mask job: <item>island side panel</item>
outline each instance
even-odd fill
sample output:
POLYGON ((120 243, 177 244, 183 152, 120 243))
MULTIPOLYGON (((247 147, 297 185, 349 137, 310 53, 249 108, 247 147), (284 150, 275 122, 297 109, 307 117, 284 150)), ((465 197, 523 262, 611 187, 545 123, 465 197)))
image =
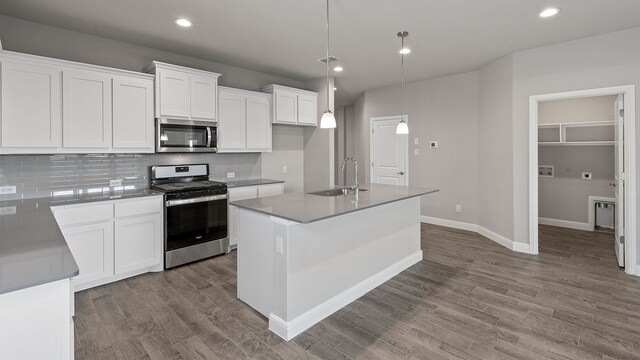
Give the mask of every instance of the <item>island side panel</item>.
POLYGON ((275 251, 273 264, 275 276, 273 312, 270 317, 270 329, 288 341, 298 334, 422 259, 420 240, 420 197, 415 197, 307 224, 289 222, 286 232, 278 229, 278 236, 283 236, 283 255, 275 251))

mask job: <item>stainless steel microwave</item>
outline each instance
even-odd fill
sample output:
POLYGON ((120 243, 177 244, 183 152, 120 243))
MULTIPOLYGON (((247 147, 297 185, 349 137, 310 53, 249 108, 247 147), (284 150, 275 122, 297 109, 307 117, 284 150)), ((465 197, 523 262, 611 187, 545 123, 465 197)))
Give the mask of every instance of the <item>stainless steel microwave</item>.
POLYGON ((212 122, 167 119, 156 119, 156 153, 175 152, 181 153, 198 152, 217 152, 217 123, 212 122))

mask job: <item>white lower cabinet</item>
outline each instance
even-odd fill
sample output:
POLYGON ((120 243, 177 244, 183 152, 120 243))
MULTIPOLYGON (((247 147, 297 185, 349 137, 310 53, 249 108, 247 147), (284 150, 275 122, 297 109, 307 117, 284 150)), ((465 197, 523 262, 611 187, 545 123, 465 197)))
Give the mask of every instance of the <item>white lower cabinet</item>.
POLYGON ((113 259, 114 253, 113 230, 113 223, 110 221, 93 224, 81 225, 62 229, 63 234, 80 270, 79 275, 73 279, 76 286, 88 283, 101 281, 109 279, 114 276, 114 266, 113 259))
POLYGON ((53 207, 53 212, 79 268, 79 275, 72 279, 75 292, 150 271, 161 271, 163 267, 163 197, 159 195, 148 197, 53 207))
MULTIPOLYGON (((272 184, 253 186, 249 186, 233 188, 228 188, 228 194, 229 202, 244 200, 262 197, 284 194, 284 183, 275 183, 277 184, 272 184)), ((230 205, 228 209, 228 225, 229 243, 232 248, 235 248, 237 244, 237 207, 230 205)))
POLYGON ((122 274, 161 263, 162 251, 162 243, 157 240, 162 238, 163 227, 162 226, 162 215, 158 212, 157 214, 123 219, 116 219, 115 224, 115 275, 122 274))

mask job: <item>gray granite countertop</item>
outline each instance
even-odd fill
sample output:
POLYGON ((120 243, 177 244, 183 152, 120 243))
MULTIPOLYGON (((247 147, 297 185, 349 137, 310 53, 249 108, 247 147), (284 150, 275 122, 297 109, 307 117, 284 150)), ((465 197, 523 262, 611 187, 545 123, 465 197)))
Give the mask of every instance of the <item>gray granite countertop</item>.
POLYGON ((75 276, 79 273, 78 267, 65 240, 50 208, 54 206, 156 195, 162 194, 149 189, 130 190, 87 194, 77 194, 66 196, 22 200, 0 201, 0 294, 6 293, 67 278, 75 276))
POLYGON ((238 187, 254 186, 280 183, 284 183, 285 181, 284 180, 280 180, 268 179, 261 178, 261 179, 240 180, 234 181, 228 181, 224 180, 223 182, 225 182, 229 188, 238 187))
POLYGON ((368 191, 359 191, 358 195, 352 194, 336 196, 322 196, 305 193, 289 193, 282 195, 238 201, 231 202, 232 205, 292 221, 303 223, 309 223, 389 203, 440 191, 434 189, 374 184, 365 184, 360 187, 368 191))

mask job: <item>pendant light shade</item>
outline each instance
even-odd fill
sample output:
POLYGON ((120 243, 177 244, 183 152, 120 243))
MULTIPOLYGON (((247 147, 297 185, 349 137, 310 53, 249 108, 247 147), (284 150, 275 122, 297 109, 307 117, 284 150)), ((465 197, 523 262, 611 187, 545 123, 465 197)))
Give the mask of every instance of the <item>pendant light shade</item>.
POLYGON ((396 130, 396 134, 400 135, 404 135, 409 133, 408 124, 404 121, 403 106, 404 78, 404 55, 411 52, 405 46, 405 38, 410 34, 406 31, 397 32, 397 36, 401 38, 401 47, 399 52, 401 55, 401 85, 400 108, 400 112, 401 120, 398 124, 396 130))
POLYGON ((326 111, 325 111, 321 118, 320 125, 321 128, 336 128, 336 120, 333 113, 329 110, 328 110, 326 111))
POLYGON ((326 95, 327 107, 326 111, 322 115, 320 123, 320 127, 325 129, 336 128, 336 121, 334 116, 330 109, 330 93, 329 70, 329 61, 330 63, 329 52, 330 39, 329 32, 329 0, 326 0, 326 33, 327 37, 326 50, 326 95))
POLYGON ((401 120, 398 124, 396 130, 396 134, 402 135, 410 133, 409 132, 409 131, 407 123, 403 120, 401 120))

